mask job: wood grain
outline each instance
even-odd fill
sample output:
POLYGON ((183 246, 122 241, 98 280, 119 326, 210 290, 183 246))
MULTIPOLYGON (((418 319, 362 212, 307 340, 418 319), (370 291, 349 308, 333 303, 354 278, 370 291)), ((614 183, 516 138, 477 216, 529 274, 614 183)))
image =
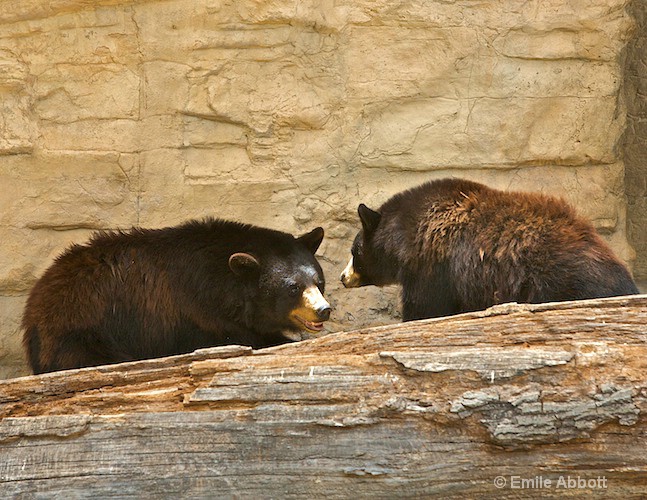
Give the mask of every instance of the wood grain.
POLYGON ((0 381, 0 497, 88 497, 317 498, 472 497, 513 498, 538 496, 641 497, 647 489, 647 295, 599 300, 535 305, 504 305, 482 312, 328 335, 317 339, 257 351, 237 346, 201 350, 188 355, 0 381), (543 488, 512 488, 519 477, 543 488), (507 483, 498 489, 493 482, 500 475, 507 483), (581 488, 568 488, 579 476, 581 488))

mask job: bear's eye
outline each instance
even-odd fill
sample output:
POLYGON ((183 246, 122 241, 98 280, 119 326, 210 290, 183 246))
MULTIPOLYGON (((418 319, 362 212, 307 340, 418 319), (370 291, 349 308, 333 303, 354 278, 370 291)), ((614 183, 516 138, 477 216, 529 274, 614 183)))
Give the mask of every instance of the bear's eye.
POLYGON ((299 285, 297 284, 293 284, 289 286, 288 291, 289 296, 293 297, 298 296, 301 291, 301 289, 299 285))

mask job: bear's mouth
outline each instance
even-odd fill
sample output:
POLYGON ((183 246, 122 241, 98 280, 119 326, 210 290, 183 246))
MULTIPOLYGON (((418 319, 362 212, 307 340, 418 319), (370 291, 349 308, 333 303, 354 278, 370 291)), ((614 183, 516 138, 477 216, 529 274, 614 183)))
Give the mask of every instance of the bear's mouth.
POLYGON ((307 331, 313 333, 318 333, 322 331, 324 326, 323 322, 315 322, 309 321, 303 318, 298 315, 294 314, 292 317, 307 331))

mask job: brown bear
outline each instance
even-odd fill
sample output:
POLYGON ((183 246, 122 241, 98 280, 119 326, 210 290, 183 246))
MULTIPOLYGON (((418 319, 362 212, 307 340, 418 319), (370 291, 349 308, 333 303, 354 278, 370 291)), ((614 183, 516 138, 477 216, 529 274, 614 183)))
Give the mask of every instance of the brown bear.
POLYGON ((534 303, 636 294, 638 290, 629 272, 589 223, 576 215, 574 209, 562 200, 540 194, 501 191, 467 180, 445 179, 430 182, 395 195, 375 211, 360 203, 358 211, 362 226, 352 245, 352 258, 340 278, 346 287, 397 284, 402 285, 402 313, 404 321, 441 316, 483 309, 495 304, 513 301, 534 303))
POLYGON ((26 304, 22 324, 25 331, 23 342, 33 372, 38 373, 186 353, 198 348, 230 344, 240 344, 258 348, 290 342, 298 331, 320 332, 332 309, 323 296, 325 283, 321 268, 314 255, 323 238, 323 228, 318 228, 298 238, 284 232, 216 219, 190 221, 179 226, 153 230, 133 229, 127 232, 98 232, 85 245, 74 245, 62 254, 35 284, 26 304))

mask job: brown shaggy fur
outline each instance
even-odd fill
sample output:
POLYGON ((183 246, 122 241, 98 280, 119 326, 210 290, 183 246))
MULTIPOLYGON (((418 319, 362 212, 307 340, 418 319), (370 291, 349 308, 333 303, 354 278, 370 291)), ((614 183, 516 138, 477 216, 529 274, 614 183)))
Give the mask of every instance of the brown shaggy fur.
MULTIPOLYGON (((206 219, 157 230, 134 229, 129 232, 99 232, 86 244, 72 246, 58 258, 35 285, 28 299, 23 316, 24 345, 34 373, 97 365, 185 353, 203 347, 231 344, 249 345, 258 348, 289 342, 291 337, 287 332, 302 330, 292 317, 295 309, 300 307, 301 296, 294 292, 313 286, 324 289, 323 273, 314 255, 323 237, 323 230, 319 228, 298 238, 283 232, 215 219, 206 219), (245 252, 255 257, 233 270, 231 256, 245 252)), ((325 321, 330 313, 330 309, 317 312, 310 321, 325 321)))
POLYGON ((431 182, 395 195, 374 212, 361 204, 359 212, 363 228, 358 235, 352 249, 354 266, 363 284, 383 285, 397 283, 403 286, 403 318, 409 320, 483 309, 498 303, 513 301, 531 303, 612 296, 639 293, 627 269, 614 255, 589 222, 577 216, 573 208, 562 200, 540 194, 499 191, 474 182, 456 179, 445 179, 431 182))

